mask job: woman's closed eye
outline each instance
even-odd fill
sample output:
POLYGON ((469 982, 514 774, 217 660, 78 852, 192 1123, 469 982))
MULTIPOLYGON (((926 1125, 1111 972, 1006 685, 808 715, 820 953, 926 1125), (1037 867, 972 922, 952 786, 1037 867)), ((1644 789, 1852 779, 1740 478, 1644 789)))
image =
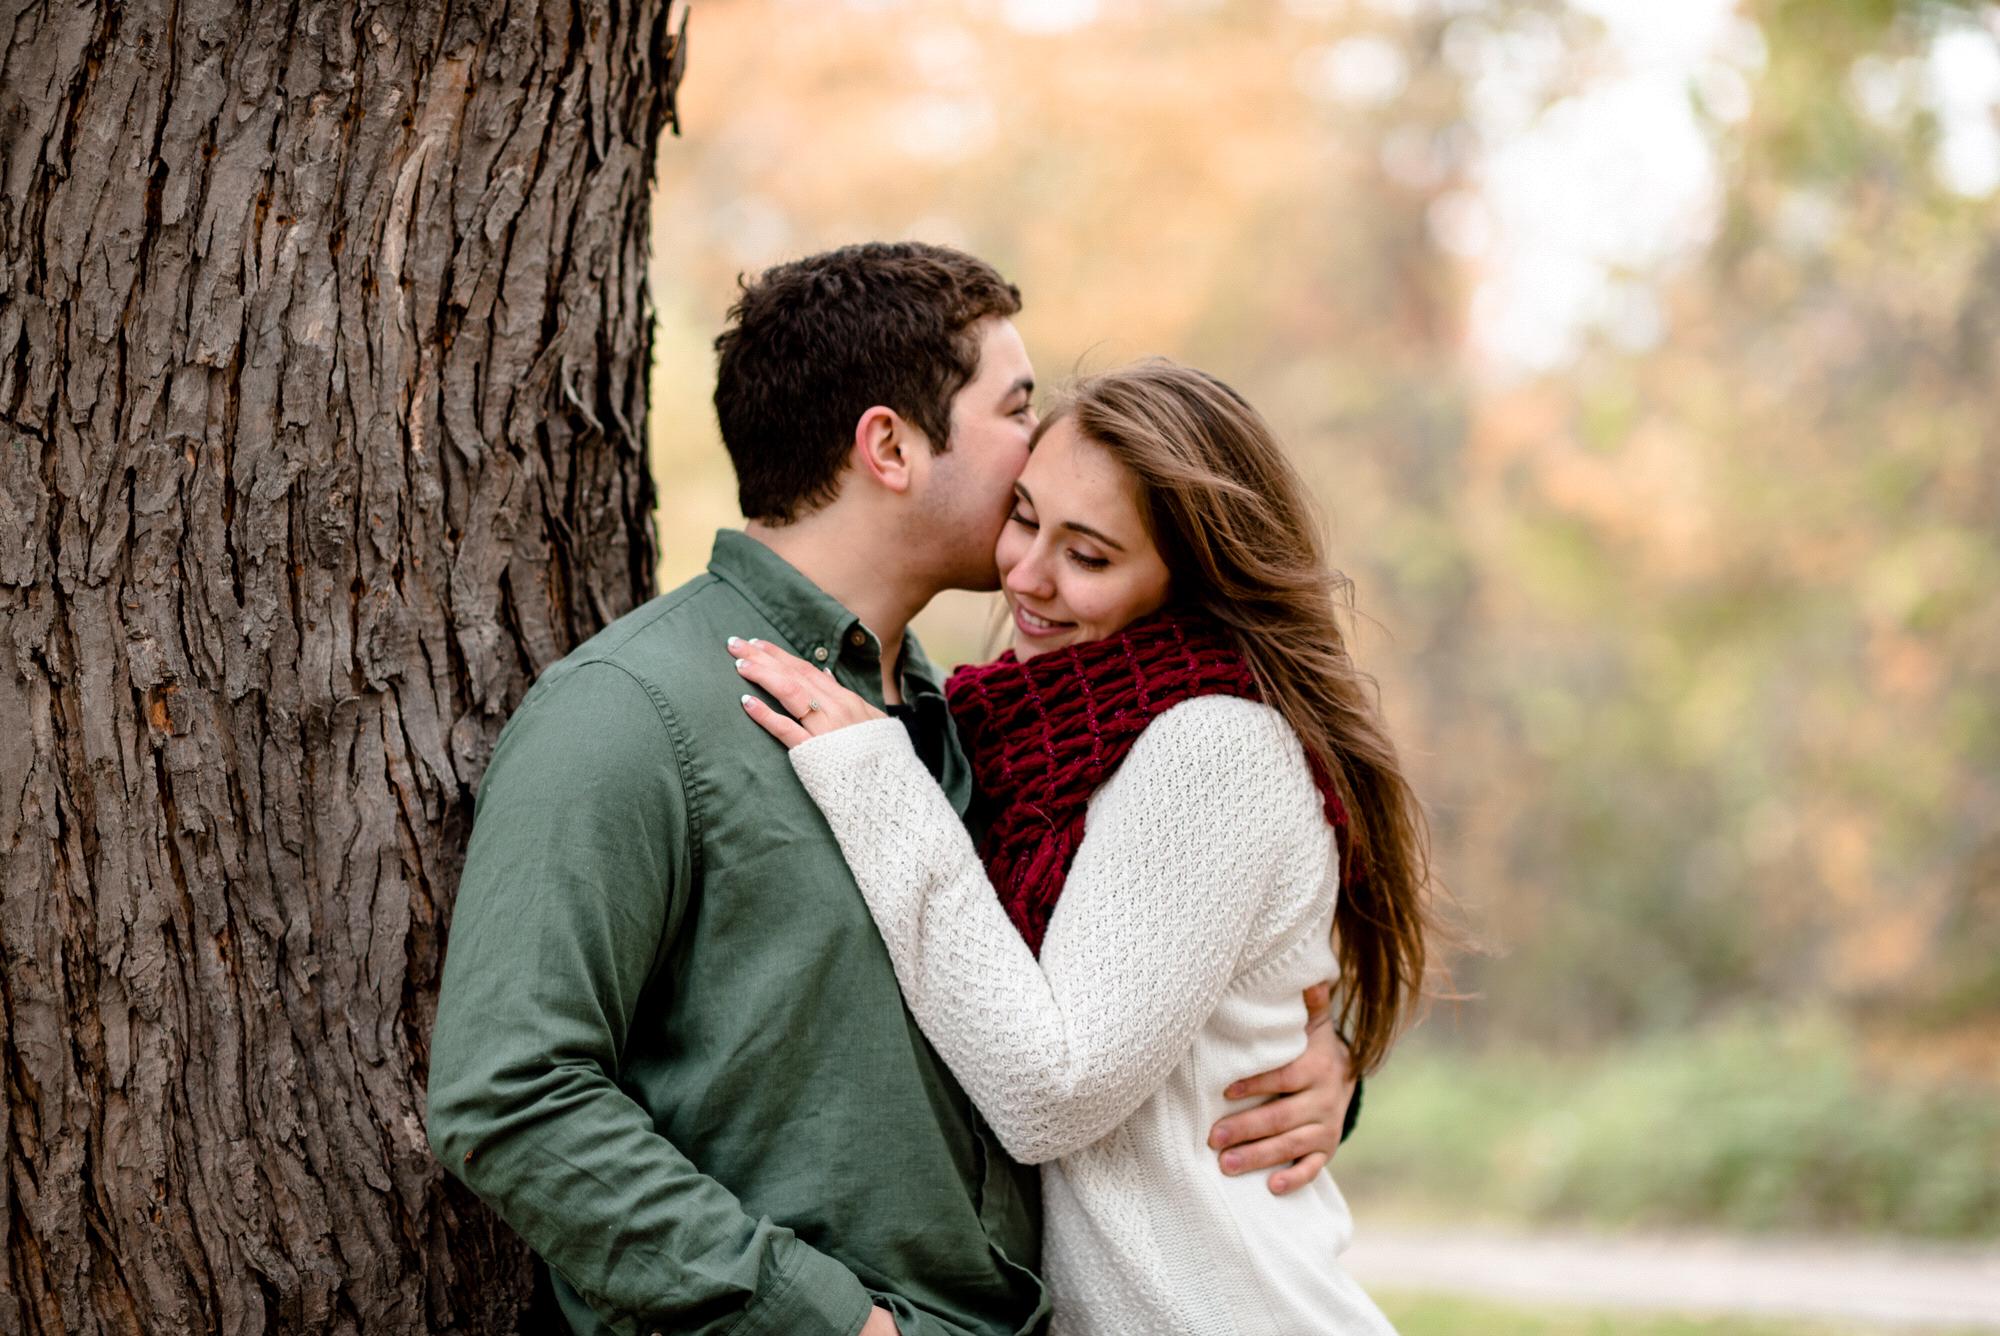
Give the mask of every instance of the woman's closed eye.
POLYGON ((1095 571, 1101 570, 1109 565, 1109 559, 1100 557, 1089 556, 1070 548, 1068 555, 1078 566, 1086 570, 1095 571))
POLYGON ((1039 526, 1035 520, 1023 514, 1017 508, 1008 517, 1011 522, 1017 523, 1031 530, 1038 530, 1039 526))

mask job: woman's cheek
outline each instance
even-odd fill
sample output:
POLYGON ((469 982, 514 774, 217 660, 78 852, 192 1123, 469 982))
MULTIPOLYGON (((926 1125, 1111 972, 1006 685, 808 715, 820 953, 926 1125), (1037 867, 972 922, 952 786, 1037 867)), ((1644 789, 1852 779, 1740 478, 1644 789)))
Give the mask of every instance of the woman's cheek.
POLYGON ((1123 570, 1113 574, 1100 575, 1097 586, 1089 592, 1094 618, 1100 624, 1110 629, 1121 629, 1152 609, 1144 607, 1141 593, 1123 570))
POLYGON ((1003 581, 1021 559, 1021 544, 1015 532, 1018 527, 1011 520, 1006 523, 996 544, 995 555, 995 564, 1003 581))
POLYGON ((1093 629, 1099 621, 1098 612, 1102 603, 1101 590, 1095 589, 1088 578, 1079 578, 1079 573, 1072 569, 1062 569, 1055 579, 1057 605, 1065 610, 1065 619, 1077 622, 1086 631, 1093 629))

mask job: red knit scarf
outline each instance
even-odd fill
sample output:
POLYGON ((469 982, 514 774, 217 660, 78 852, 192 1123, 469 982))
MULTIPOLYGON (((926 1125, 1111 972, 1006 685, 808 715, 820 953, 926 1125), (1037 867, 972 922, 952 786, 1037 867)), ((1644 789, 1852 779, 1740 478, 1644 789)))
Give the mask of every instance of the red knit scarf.
MULTIPOLYGON (((1255 677, 1225 628, 1207 617, 1170 611, 1152 615, 1105 639, 1077 644, 1020 662, 1011 650, 990 664, 962 666, 947 681, 950 706, 973 768, 984 813, 991 815, 979 851, 1008 915, 1036 955, 1083 836, 1088 800, 1119 766, 1138 737, 1154 718, 1186 700, 1209 694, 1259 700, 1255 677)), ((1313 768, 1330 822, 1344 833, 1348 815, 1317 761, 1313 768)))

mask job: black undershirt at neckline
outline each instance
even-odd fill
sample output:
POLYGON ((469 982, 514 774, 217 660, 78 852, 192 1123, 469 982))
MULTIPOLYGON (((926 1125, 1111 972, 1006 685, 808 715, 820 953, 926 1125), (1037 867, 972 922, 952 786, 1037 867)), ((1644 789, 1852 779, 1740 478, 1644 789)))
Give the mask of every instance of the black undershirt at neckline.
POLYGON ((886 708, 890 716, 902 722, 919 757, 935 779, 942 779, 945 740, 935 725, 927 727, 923 713, 910 703, 889 704, 886 708))

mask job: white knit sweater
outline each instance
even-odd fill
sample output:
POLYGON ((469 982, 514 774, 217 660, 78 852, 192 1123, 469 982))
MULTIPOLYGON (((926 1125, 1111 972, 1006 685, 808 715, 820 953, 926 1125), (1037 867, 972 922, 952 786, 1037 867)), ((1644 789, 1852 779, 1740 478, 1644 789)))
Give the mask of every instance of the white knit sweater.
POLYGON ((1297 1336, 1394 1331, 1336 1260, 1351 1237, 1350 1213, 1330 1175, 1282 1198, 1269 1194, 1264 1174, 1225 1178, 1204 1138, 1215 1119, 1256 1102, 1223 1100, 1228 1083, 1298 1056, 1305 1019, 1301 990, 1335 974, 1329 935, 1338 880, 1335 842, 1298 738, 1274 709, 1239 699, 1209 695, 1180 704, 1154 720, 1089 805, 1083 841, 1036 960, 1004 913, 968 835, 894 718, 848 727, 806 742, 791 752, 796 771, 829 820, 881 931, 915 1018, 1013 1156, 1044 1167, 1044 1264, 1059 1336, 1297 1336))

